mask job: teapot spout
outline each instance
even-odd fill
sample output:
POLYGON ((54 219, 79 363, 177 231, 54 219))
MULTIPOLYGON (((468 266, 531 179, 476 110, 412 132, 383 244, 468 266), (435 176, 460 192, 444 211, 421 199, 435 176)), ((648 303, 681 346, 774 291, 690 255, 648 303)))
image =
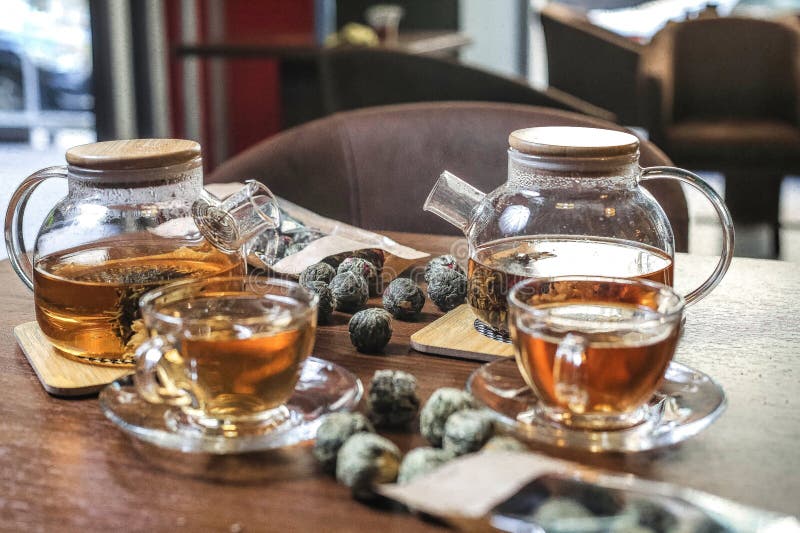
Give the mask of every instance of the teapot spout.
POLYGON ((202 190, 199 199, 195 201, 192 207, 192 215, 195 223, 205 238, 214 246, 224 252, 231 253, 239 251, 254 237, 265 231, 277 229, 281 222, 280 211, 275 197, 267 187, 257 181, 248 180, 243 188, 221 201, 206 191, 202 190))
POLYGON ((459 229, 466 234, 469 226, 471 224, 473 211, 476 205, 481 202, 485 194, 448 171, 443 171, 424 203, 423 209, 437 215, 459 229))

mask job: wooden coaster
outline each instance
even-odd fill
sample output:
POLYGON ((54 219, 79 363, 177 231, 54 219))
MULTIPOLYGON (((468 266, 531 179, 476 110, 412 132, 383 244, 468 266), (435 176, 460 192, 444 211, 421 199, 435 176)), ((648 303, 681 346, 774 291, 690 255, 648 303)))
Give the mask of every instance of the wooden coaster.
POLYGON ((77 396, 95 393, 99 392, 104 386, 118 378, 132 372, 132 368, 119 368, 94 365, 74 361, 58 354, 44 336, 36 322, 28 322, 14 328, 14 334, 23 352, 36 373, 45 390, 51 394, 61 396, 77 396))
POLYGON ((490 361, 502 357, 514 357, 514 350, 511 344, 490 338, 477 330, 475 326, 476 317, 467 304, 463 304, 412 335, 411 340, 411 345, 415 350, 425 353, 485 361, 490 361))

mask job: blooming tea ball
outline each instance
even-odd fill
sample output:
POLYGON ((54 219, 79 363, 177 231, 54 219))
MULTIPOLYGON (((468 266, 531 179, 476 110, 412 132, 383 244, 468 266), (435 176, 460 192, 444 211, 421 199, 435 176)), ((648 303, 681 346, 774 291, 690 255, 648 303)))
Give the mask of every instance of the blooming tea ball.
POLYGON ((374 296, 378 294, 378 272, 376 267, 370 262, 362 258, 352 257, 346 257, 340 264, 337 269, 337 274, 341 274, 347 272, 351 272, 362 277, 366 280, 368 287, 370 296, 374 296))
POLYGON ((436 269, 431 271, 428 283, 428 296, 440 310, 446 312, 451 310, 465 302, 467 291, 467 280, 466 276, 457 270, 445 269, 436 269))
POLYGON ((424 278, 426 282, 430 282, 430 278, 433 271, 440 269, 454 270, 463 274, 464 272, 458 264, 454 256, 448 254, 436 257, 427 263, 425 269, 424 278))
POLYGON ((311 281, 302 285, 309 291, 315 293, 318 297, 318 309, 317 314, 319 324, 325 324, 331 321, 332 314, 336 304, 333 294, 328 284, 322 281, 311 281))
POLYGON ((339 482, 351 488, 355 497, 367 497, 372 495, 372 487, 377 484, 394 482, 397 477, 400 460, 400 451, 395 444, 383 437, 373 433, 360 432, 353 435, 347 439, 338 452, 336 466, 336 477, 339 482))
POLYGON ((400 464, 397 483, 408 483, 417 477, 431 472, 455 457, 451 452, 442 449, 430 447, 419 447, 408 452, 400 464))
POLYGON ((449 387, 436 389, 424 405, 420 414, 420 432, 433 446, 441 446, 446 420, 454 413, 461 410, 474 408, 477 404, 471 394, 463 390, 449 387))
POLYGON ((366 280, 362 277, 351 272, 344 272, 333 277, 329 285, 334 297, 336 304, 336 309, 345 312, 354 312, 364 306, 368 299, 368 289, 366 280))
POLYGON ((484 451, 529 451, 529 449, 526 445, 515 438, 510 436, 502 436, 498 435, 493 437, 486 442, 482 449, 484 451))
POLYGON ((358 351, 369 353, 381 351, 388 343, 392 335, 391 315, 383 309, 377 308, 369 308, 358 312, 353 315, 349 322, 349 332, 351 341, 358 351))
POLYGON ((474 409, 460 410, 452 415, 446 420, 442 441, 444 449, 452 452, 457 455, 462 455, 480 450, 487 441, 492 437, 494 430, 493 423, 485 411, 474 409))
POLYGON ((302 271, 299 277, 299 282, 302 286, 314 281, 321 281, 327 284, 331 281, 336 274, 336 270, 331 266, 322 262, 311 265, 302 271))
POLYGON ((338 451, 347 439, 357 433, 363 432, 374 433, 374 428, 367 418, 362 413, 352 413, 336 412, 326 416, 318 429, 312 455, 329 471, 335 471, 336 461, 338 451))
POLYGON ((418 315, 424 304, 425 298, 423 291, 409 278, 397 278, 390 283, 384 292, 383 297, 383 307, 388 311, 396 318, 404 320, 413 319, 418 315))
POLYGON ((409 373, 401 371, 385 370, 380 370, 375 372, 371 381, 367 397, 367 407, 370 419, 377 427, 394 427, 406 425, 415 417, 418 411, 420 402, 417 393, 417 383, 415 377, 409 373))

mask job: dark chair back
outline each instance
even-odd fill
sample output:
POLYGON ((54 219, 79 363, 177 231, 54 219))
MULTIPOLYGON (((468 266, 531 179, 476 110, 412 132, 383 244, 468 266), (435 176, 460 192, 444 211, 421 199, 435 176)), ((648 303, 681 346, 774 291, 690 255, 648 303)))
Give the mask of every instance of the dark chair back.
POLYGON ((626 38, 594 25, 580 11, 550 2, 539 13, 546 44, 549 85, 592 104, 608 110, 617 115, 617 122, 627 125, 639 125, 637 98, 637 75, 642 46, 626 38))
POLYGON ((672 57, 674 102, 673 117, 677 121, 686 118, 743 118, 778 119, 797 122, 797 100, 800 93, 797 62, 797 32, 785 25, 758 19, 725 17, 692 21, 674 25, 674 49, 672 57))
MULTIPOLYGON (((287 130, 245 151, 217 168, 207 179, 208 183, 260 179, 278 195, 321 214, 369 229, 451 234, 458 233, 455 229, 434 215, 422 211, 423 204, 438 175, 446 168, 487 193, 506 181, 508 136, 512 130, 533 126, 562 125, 623 129, 615 124, 573 113, 539 107, 508 104, 469 102, 447 102, 379 107, 341 113, 287 130)), ((688 239, 688 212, 684 195, 678 183, 654 182, 647 186, 668 213, 675 235, 677 251, 686 251, 688 239)), ((654 145, 643 140, 641 147, 642 166, 671 165, 670 160, 654 145)))
POLYGON ((323 52, 319 59, 321 84, 325 107, 329 113, 374 106, 433 101, 489 101, 541 106, 577 112, 613 121, 617 118, 613 113, 558 90, 537 90, 525 80, 507 77, 446 58, 414 54, 383 48, 344 47, 323 52))

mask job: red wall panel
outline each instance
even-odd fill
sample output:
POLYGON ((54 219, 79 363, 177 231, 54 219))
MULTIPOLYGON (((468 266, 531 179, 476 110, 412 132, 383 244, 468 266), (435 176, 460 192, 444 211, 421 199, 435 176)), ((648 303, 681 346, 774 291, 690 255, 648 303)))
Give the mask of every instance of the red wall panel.
MULTIPOLYGON (((201 66, 203 127, 202 138, 206 163, 219 163, 217 155, 211 153, 214 135, 228 135, 229 157, 249 146, 281 130, 279 73, 276 60, 247 59, 227 59, 226 78, 227 124, 224 128, 211 122, 208 88, 215 81, 208 78, 208 69, 201 66)), ((284 34, 313 34, 313 0, 225 0, 223 4, 224 14, 224 38, 228 41, 257 41, 260 36, 284 34)), ((174 54, 170 54, 170 95, 172 111, 173 134, 177 137, 185 137, 184 113, 193 111, 185 109, 183 99, 183 72, 181 61, 174 54)), ((170 48, 181 43, 181 0, 166 1, 167 37, 170 48)), ((208 33, 208 0, 195 0, 198 15, 197 32, 202 43, 208 33)))
MULTIPOLYGON (((279 77, 277 62, 273 60, 239 59, 228 62, 228 111, 231 155, 279 131, 281 127, 279 77)), ((226 5, 226 36, 232 40, 257 40, 259 36, 281 34, 313 33, 313 0, 261 0, 256 2, 243 0, 227 0, 226 5)))

